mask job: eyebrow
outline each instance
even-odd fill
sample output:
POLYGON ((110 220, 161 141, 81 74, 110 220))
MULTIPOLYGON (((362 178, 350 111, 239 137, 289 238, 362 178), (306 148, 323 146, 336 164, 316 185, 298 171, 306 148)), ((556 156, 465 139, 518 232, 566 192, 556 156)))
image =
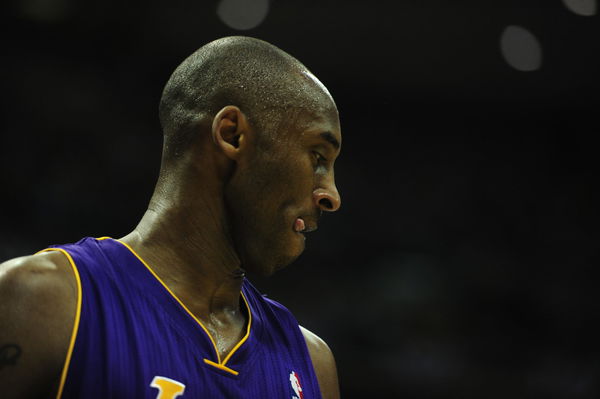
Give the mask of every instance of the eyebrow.
POLYGON ((324 132, 320 134, 321 139, 322 138, 329 143, 337 150, 340 148, 340 144, 339 142, 334 136, 331 132, 324 132))

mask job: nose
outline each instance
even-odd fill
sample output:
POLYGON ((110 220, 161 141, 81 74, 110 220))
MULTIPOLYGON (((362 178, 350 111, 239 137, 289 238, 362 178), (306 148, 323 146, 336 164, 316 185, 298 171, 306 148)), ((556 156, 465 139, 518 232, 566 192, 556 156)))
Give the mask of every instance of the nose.
POLYGON ((337 211, 341 205, 341 200, 340 195, 335 184, 332 184, 331 187, 322 188, 318 188, 313 191, 313 197, 316 204, 322 211, 333 212, 337 211))

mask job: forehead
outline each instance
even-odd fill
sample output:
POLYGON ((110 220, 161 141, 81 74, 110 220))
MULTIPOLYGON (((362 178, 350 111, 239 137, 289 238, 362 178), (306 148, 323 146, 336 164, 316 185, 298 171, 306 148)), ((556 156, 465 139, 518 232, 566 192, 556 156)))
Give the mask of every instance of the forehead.
POLYGON ((319 79, 314 76, 310 71, 305 70, 301 72, 301 79, 304 83, 299 85, 304 87, 302 98, 303 97, 302 105, 298 107, 297 120, 296 124, 300 131, 304 131, 324 129, 334 134, 337 140, 341 143, 341 135, 339 117, 335 102, 328 90, 319 79))
POLYGON ((339 118, 336 111, 334 112, 325 112, 317 114, 310 112, 298 118, 298 122, 295 127, 302 138, 313 141, 316 140, 331 144, 338 151, 342 142, 342 137, 339 118))
POLYGON ((307 71, 297 71, 294 75, 294 90, 289 93, 291 101, 278 111, 284 113, 278 130, 284 135, 279 135, 280 142, 303 142, 312 139, 334 138, 326 141, 341 143, 341 132, 338 112, 334 100, 325 86, 311 73, 307 71), (327 136, 320 134, 328 132, 327 136))

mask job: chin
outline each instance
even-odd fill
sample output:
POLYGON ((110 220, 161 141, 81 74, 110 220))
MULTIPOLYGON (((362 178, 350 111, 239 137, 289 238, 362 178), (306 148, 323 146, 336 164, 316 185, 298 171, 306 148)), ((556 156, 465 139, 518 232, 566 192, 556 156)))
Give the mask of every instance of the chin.
POLYGON ((276 272, 285 268, 294 262, 300 255, 301 254, 296 254, 298 255, 291 255, 280 258, 274 265, 274 266, 269 274, 270 275, 274 274, 276 272))
POLYGON ((278 270, 291 264, 304 252, 305 248, 305 237, 303 234, 294 232, 293 234, 296 236, 295 239, 286 246, 287 252, 286 254, 281 256, 283 266, 279 267, 278 270))
POLYGON ((245 241, 246 246, 241 251, 246 255, 242 257, 242 267, 249 272, 258 274, 262 276, 270 276, 294 262, 303 252, 305 248, 305 237, 302 233, 292 232, 289 234, 280 234, 277 240, 272 240, 267 243, 261 241, 259 246, 248 241, 245 241))
POLYGON ((276 272, 285 268, 295 261, 301 254, 304 248, 296 248, 292 251, 281 252, 277 254, 270 252, 266 252, 270 255, 266 258, 264 255, 253 261, 244 262, 244 269, 262 276, 267 277, 272 275, 276 272))

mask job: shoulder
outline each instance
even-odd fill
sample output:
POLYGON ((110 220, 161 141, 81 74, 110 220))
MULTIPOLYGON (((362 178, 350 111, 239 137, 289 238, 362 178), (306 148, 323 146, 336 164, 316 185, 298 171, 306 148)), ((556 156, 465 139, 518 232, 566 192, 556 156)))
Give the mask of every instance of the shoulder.
POLYGON ((9 387, 5 397, 34 397, 45 395, 55 387, 60 375, 70 340, 75 317, 78 298, 78 286, 67 257, 60 252, 53 251, 13 259, 0 264, 0 343, 3 351, 11 354, 11 363, 3 366, 0 376, 0 385, 9 387))
POLYGON ((68 257, 57 251, 48 251, 29 256, 19 257, 0 264, 0 294, 6 299, 18 300, 23 299, 33 300, 44 299, 40 304, 55 302, 52 298, 60 298, 64 296, 77 296, 77 286, 68 257), (52 294, 49 298, 45 298, 45 294, 52 294), (32 299, 29 294, 36 294, 32 299))
POLYGON ((246 280, 244 284, 245 292, 250 295, 250 301, 257 301, 258 304, 265 304, 275 316, 279 323, 283 323, 290 328, 295 329, 299 327, 308 348, 309 353, 319 384, 323 399, 339 399, 340 395, 336 366, 333 354, 328 345, 318 336, 307 329, 299 325, 292 313, 283 305, 278 302, 263 296, 246 280))
POLYGON ((304 336, 319 383, 321 392, 323 399, 339 399, 340 396, 336 365, 334 357, 332 352, 328 345, 321 338, 304 327, 300 326, 300 329, 304 336))

